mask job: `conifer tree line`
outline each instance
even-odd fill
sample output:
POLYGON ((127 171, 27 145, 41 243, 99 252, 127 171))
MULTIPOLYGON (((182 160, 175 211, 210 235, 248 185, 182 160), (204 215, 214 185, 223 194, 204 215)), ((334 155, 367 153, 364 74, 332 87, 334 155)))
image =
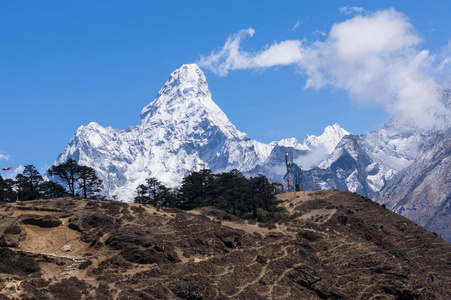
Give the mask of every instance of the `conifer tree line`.
POLYGON ((155 178, 151 177, 146 180, 146 184, 142 184, 137 187, 134 203, 150 204, 167 207, 175 207, 187 210, 193 209, 199 207, 210 206, 224 210, 241 218, 254 219, 261 221, 265 221, 271 218, 279 216, 283 213, 283 210, 277 206, 278 203, 275 196, 276 191, 276 187, 263 175, 247 178, 239 171, 235 169, 231 171, 218 174, 214 174, 208 169, 193 172, 184 178, 181 187, 178 189, 172 190, 166 187, 155 178))
MULTIPOLYGON (((145 183, 138 186, 136 190, 135 203, 148 204, 164 207, 173 207, 188 210, 200 207, 210 206, 224 210, 239 217, 264 221, 282 214, 282 210, 277 205, 275 194, 277 189, 264 175, 247 178, 239 171, 235 169, 231 171, 218 174, 214 174, 208 169, 202 169, 191 173, 183 179, 182 184, 179 189, 170 189, 162 184, 158 179, 152 177, 147 179, 145 183)), ((26 165, 23 172, 12 179, 3 179, 0 174, 0 201, 20 201, 55 198, 71 196, 77 196, 88 199, 104 199, 99 194, 102 187, 102 180, 98 178, 93 168, 80 165, 70 157, 66 162, 49 168, 48 175, 56 181, 45 181, 34 165, 26 165)))
POLYGON ((98 199, 102 186, 102 180, 98 178, 95 172, 91 167, 79 165, 75 160, 69 158, 66 162, 56 166, 52 166, 48 171, 49 175, 54 178, 57 182, 50 180, 45 182, 43 177, 34 165, 26 165, 23 172, 19 174, 13 179, 4 179, 0 174, 0 201, 9 201, 13 202, 17 200, 21 201, 64 197, 69 196, 79 196, 88 199, 98 199))

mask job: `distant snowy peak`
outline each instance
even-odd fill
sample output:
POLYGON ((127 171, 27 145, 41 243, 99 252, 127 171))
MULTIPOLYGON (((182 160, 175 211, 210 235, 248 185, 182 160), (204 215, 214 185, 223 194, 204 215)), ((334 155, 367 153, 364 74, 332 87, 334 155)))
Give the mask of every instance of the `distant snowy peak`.
POLYGON ((286 138, 276 142, 272 142, 271 145, 276 146, 287 147, 291 147, 300 150, 305 150, 305 147, 301 144, 300 144, 296 138, 286 138))
POLYGON ((332 153, 335 148, 344 136, 351 134, 344 129, 338 124, 336 123, 333 125, 325 127, 323 134, 319 136, 311 135, 307 135, 302 144, 298 142, 297 138, 289 138, 283 139, 278 142, 272 142, 271 145, 276 145, 284 147, 291 147, 297 150, 306 150, 311 151, 316 149, 321 150, 328 154, 332 153))
POLYGON ((152 127, 170 124, 172 128, 177 127, 182 132, 197 126, 205 126, 205 120, 210 121, 213 126, 217 126, 229 139, 244 139, 248 137, 245 134, 239 131, 229 120, 222 110, 213 102, 204 73, 200 69, 196 64, 186 64, 173 72, 165 84, 158 93, 157 98, 144 108, 141 113, 142 127, 152 127))
POLYGON ((326 127, 322 135, 318 136, 308 135, 303 144, 307 149, 311 150, 320 147, 324 147, 328 153, 332 153, 335 148, 344 136, 351 134, 344 129, 338 124, 336 122, 334 125, 326 127))

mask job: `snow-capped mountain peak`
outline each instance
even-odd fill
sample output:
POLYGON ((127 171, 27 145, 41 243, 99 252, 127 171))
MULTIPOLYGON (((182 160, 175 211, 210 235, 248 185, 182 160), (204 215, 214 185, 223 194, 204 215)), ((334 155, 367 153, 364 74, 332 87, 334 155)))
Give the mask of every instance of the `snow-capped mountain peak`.
POLYGON ((351 134, 344 129, 338 124, 336 123, 333 125, 325 127, 324 133, 319 136, 312 135, 308 135, 304 141, 303 145, 304 145, 306 149, 312 150, 312 149, 320 147, 324 147, 327 153, 331 153, 344 136, 351 134))
POLYGON ((337 123, 333 124, 335 125, 330 125, 325 128, 323 133, 319 136, 311 135, 307 135, 302 144, 298 142, 297 138, 286 138, 281 140, 277 142, 272 142, 271 145, 276 145, 284 147, 291 147, 297 150, 303 150, 312 151, 316 149, 320 150, 327 154, 331 154, 343 137, 350 134, 337 123))
POLYGON ((296 138, 286 138, 276 142, 272 142, 271 144, 275 146, 276 145, 284 147, 292 147, 298 149, 299 147, 299 150, 302 146, 298 141, 296 138))
POLYGON ((193 127, 204 124, 205 119, 208 119, 213 125, 218 127, 228 138, 235 138, 242 139, 247 138, 245 134, 237 130, 224 113, 213 101, 208 86, 205 75, 196 64, 186 64, 174 71, 159 92, 156 99, 142 109, 141 115, 142 125, 145 127, 152 127, 164 124, 168 127, 178 128, 179 133, 188 132, 193 127))
POLYGON ((155 99, 141 111, 141 124, 121 130, 114 129, 110 127, 105 128, 93 122, 86 126, 81 126, 72 138, 64 151, 55 162, 55 164, 63 163, 70 157, 77 160, 79 164, 93 167, 98 175, 104 182, 106 195, 118 195, 120 200, 131 201, 136 187, 151 176, 157 178, 164 184, 171 187, 179 185, 185 175, 194 170, 198 170, 201 165, 210 169, 214 172, 226 171, 234 168, 246 171, 265 160, 271 153, 272 146, 252 140, 234 126, 212 99, 205 76, 196 64, 185 65, 174 71, 159 92, 155 99))

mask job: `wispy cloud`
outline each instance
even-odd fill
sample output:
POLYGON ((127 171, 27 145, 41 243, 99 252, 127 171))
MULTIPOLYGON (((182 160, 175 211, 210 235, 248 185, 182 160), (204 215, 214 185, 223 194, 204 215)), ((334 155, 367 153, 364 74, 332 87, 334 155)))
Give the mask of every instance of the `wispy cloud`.
POLYGON ((298 21, 299 22, 295 22, 297 23, 293 26, 292 31, 294 31, 300 26, 300 22, 298 21))
POLYGON ((327 35, 328 34, 324 32, 319 30, 317 30, 312 33, 315 34, 317 36, 326 37, 327 35))
POLYGON ((240 49, 240 44, 245 38, 252 37, 256 33, 254 29, 250 28, 241 31, 229 37, 223 47, 219 51, 214 51, 207 57, 202 56, 198 62, 200 66, 208 68, 218 75, 223 76, 227 75, 229 71, 240 69, 251 69, 266 68, 279 65, 287 65, 299 63, 301 59, 301 41, 295 40, 288 40, 268 46, 262 51, 253 53, 244 51, 240 49))
POLYGON ((359 7, 353 6, 354 7, 347 6, 339 9, 341 13, 345 14, 346 15, 350 15, 354 13, 361 13, 365 12, 365 9, 363 7, 359 7))
POLYGON ((303 170, 309 170, 316 167, 329 156, 329 154, 326 148, 322 146, 319 147, 315 148, 314 148, 310 151, 308 151, 305 155, 299 156, 295 159, 295 163, 299 166, 301 166, 303 170))
MULTIPOLYGON (((376 103, 386 108, 390 113, 395 114, 422 129, 438 126, 450 116, 447 115, 437 119, 437 114, 449 114, 449 109, 444 108, 439 98, 439 83, 435 80, 437 60, 426 50, 419 50, 418 47, 422 41, 405 15, 393 9, 371 12, 349 7, 346 11, 365 12, 365 15, 358 15, 332 26, 326 38, 308 43, 304 40, 288 40, 272 44, 259 51, 248 52, 241 49, 240 44, 243 39, 254 36, 255 30, 250 28, 228 38, 224 46, 206 57, 201 57, 199 64, 222 76, 227 75, 229 71, 240 69, 260 69, 284 65, 295 65, 300 73, 308 76, 304 87, 316 89, 332 86, 344 89, 353 101, 364 103, 376 103)), ((443 65, 449 62, 443 59, 443 65)))
POLYGON ((439 56, 439 63, 437 67, 437 73, 441 75, 439 76, 444 80, 448 82, 448 84, 451 84, 451 41, 449 41, 447 45, 443 47, 442 51, 439 56))
POLYGON ((1 151, 0 152, 0 160, 9 160, 10 156, 7 154, 1 151))

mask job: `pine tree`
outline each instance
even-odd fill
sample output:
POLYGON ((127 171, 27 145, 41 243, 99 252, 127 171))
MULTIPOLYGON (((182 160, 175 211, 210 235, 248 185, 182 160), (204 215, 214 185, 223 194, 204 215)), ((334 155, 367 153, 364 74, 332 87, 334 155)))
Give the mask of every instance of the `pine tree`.
POLYGON ((102 187, 102 180, 98 178, 93 168, 86 166, 79 166, 77 172, 78 170, 78 186, 80 190, 82 197, 86 199, 96 199, 96 198, 102 187))
POLYGON ((141 184, 137 187, 136 192, 137 196, 134 199, 134 203, 146 204, 147 203, 150 201, 150 198, 148 194, 148 188, 146 185, 142 184, 141 184))
POLYGON ((83 197, 87 199, 96 199, 102 187, 102 180, 98 178, 93 168, 88 166, 84 166, 78 165, 77 161, 71 158, 70 158, 64 163, 60 164, 56 166, 52 166, 48 171, 49 175, 54 177, 65 186, 67 187, 71 196, 81 195, 83 197))
POLYGON ((76 194, 76 183, 79 178, 79 166, 75 160, 70 157, 66 162, 56 166, 52 166, 48 171, 49 176, 55 176, 58 181, 59 181, 69 189, 70 194, 74 197, 76 194))
POLYGON ((4 179, 0 174, 0 201, 7 201, 12 202, 16 201, 16 193, 15 193, 13 188, 15 183, 12 179, 4 179))
POLYGON ((34 200, 40 198, 39 186, 43 179, 39 172, 34 165, 26 165, 24 169, 23 173, 17 175, 16 178, 18 189, 18 196, 20 200, 34 200))
POLYGON ((64 187, 57 183, 52 181, 48 181, 41 184, 40 184, 39 188, 42 198, 47 199, 55 198, 59 198, 69 196, 69 194, 64 187))
POLYGON ((160 181, 153 177, 146 179, 146 181, 149 193, 150 199, 149 198, 149 203, 155 205, 162 206, 165 202, 169 192, 169 189, 163 185, 160 181))
POLYGON ((146 179, 146 184, 142 184, 137 187, 136 193, 137 195, 134 200, 135 203, 148 204, 159 206, 175 206, 176 201, 175 197, 170 190, 154 177, 149 177, 151 178, 146 179))
POLYGON ((216 176, 215 185, 214 183, 216 197, 219 199, 223 199, 223 203, 220 201, 218 201, 220 204, 219 208, 223 208, 230 212, 234 215, 237 215, 238 209, 239 204, 245 200, 248 196, 247 189, 247 185, 248 181, 242 174, 239 170, 235 169, 228 172, 222 173, 216 176))
POLYGON ((210 205, 214 205, 215 200, 211 192, 213 185, 214 177, 210 169, 204 169, 198 172, 193 172, 189 175, 184 178, 180 189, 180 193, 181 201, 180 205, 182 209, 192 209, 198 207, 206 206, 210 205))
POLYGON ((248 203, 251 207, 252 211, 253 219, 258 219, 258 207, 268 212, 272 211, 274 205, 276 205, 276 199, 274 193, 274 187, 264 175, 259 175, 255 177, 251 177, 250 181, 249 186, 250 195, 248 203))

